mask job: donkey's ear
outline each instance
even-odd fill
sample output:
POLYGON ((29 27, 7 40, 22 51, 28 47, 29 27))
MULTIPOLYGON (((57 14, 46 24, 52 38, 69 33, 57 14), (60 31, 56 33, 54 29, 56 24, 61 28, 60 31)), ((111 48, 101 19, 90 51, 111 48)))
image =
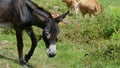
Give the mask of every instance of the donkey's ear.
POLYGON ((55 18, 55 21, 58 23, 62 21, 66 16, 69 12, 69 9, 67 12, 55 18))
POLYGON ((35 12, 32 13, 39 19, 39 20, 43 22, 47 21, 47 19, 43 16, 35 12))

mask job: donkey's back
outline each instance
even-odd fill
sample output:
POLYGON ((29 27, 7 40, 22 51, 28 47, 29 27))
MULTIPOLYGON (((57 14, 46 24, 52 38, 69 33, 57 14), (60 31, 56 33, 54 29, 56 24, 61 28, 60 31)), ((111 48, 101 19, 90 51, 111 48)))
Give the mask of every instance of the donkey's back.
POLYGON ((0 27, 11 27, 12 26, 11 21, 12 23, 13 14, 13 10, 14 12, 13 6, 15 1, 11 0, 0 0, 0 27))
POLYGON ((26 5, 25 4, 25 0, 0 0, 0 24, 2 27, 10 25, 11 26, 10 24, 13 24, 11 25, 16 27, 20 24, 19 23, 27 21, 29 17, 28 15, 28 11, 26 5))

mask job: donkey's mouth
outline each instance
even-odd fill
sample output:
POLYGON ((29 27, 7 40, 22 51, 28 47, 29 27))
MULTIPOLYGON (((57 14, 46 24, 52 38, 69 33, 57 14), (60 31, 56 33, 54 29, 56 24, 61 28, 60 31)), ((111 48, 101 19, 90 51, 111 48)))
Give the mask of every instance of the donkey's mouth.
POLYGON ((56 54, 48 54, 48 57, 52 58, 55 57, 56 54))
POLYGON ((54 44, 50 45, 48 49, 47 48, 47 53, 50 58, 54 57, 56 54, 56 45, 52 45, 54 44))

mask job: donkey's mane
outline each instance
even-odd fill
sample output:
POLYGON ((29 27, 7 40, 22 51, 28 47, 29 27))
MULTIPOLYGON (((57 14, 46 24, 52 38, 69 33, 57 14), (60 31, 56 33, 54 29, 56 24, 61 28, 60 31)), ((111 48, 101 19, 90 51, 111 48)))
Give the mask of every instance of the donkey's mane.
POLYGON ((50 12, 46 10, 41 7, 40 7, 35 3, 29 0, 26 0, 26 5, 30 7, 31 9, 40 14, 43 16, 49 18, 47 17, 52 17, 50 12))

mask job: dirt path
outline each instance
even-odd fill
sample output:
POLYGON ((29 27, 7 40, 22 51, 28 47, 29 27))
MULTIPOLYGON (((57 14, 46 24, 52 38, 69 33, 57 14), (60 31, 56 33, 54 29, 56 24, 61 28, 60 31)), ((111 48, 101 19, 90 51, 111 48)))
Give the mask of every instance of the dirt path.
POLYGON ((0 41, 0 50, 4 47, 10 43, 9 41, 5 40, 4 41, 0 41))

